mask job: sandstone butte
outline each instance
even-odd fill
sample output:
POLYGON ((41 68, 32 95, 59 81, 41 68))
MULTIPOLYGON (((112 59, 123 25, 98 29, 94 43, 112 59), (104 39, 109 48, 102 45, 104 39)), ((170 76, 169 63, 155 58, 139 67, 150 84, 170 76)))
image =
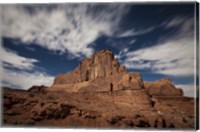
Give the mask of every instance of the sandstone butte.
POLYGON ((56 76, 53 84, 51 87, 41 86, 34 86, 27 90, 17 90, 8 88, 4 88, 3 105, 3 124, 6 126, 14 125, 23 126, 51 127, 90 128, 135 128, 170 129, 196 129, 195 102, 194 98, 184 97, 182 89, 175 87, 169 78, 163 78, 157 81, 151 82, 147 82, 143 80, 139 72, 128 72, 125 67, 121 65, 110 50, 102 50, 97 52, 89 58, 84 59, 77 68, 65 74, 60 74, 56 76))

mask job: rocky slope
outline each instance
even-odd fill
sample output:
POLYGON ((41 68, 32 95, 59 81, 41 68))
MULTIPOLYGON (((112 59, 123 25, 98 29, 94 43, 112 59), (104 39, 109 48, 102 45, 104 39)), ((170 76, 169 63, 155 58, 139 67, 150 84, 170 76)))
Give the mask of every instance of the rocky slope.
POLYGON ((178 97, 171 97, 167 96, 159 97, 151 97, 147 95, 145 89, 141 90, 131 90, 115 91, 112 96, 109 93, 105 92, 94 93, 90 92, 83 93, 79 92, 78 93, 56 92, 49 92, 45 93, 32 91, 20 91, 8 89, 4 89, 3 114, 3 126, 12 126, 14 125, 24 127, 36 126, 39 127, 51 127, 90 128, 149 128, 156 129, 154 128, 171 129, 195 129, 194 110, 194 100, 190 98, 180 96, 178 97))
POLYGON ((97 52, 90 58, 84 59, 76 69, 65 74, 59 75, 55 78, 54 84, 48 88, 44 86, 34 86, 27 91, 4 88, 3 107, 3 121, 4 125, 39 126, 55 126, 68 127, 117 128, 141 128, 145 127, 150 128, 177 129, 181 129, 185 128, 190 129, 194 129, 195 127, 194 113, 195 105, 194 99, 185 97, 183 95, 183 91, 175 87, 170 79, 165 78, 154 82, 144 82, 139 72, 127 72, 124 66, 121 66, 115 58, 112 52, 108 50, 103 50, 98 52, 97 52))

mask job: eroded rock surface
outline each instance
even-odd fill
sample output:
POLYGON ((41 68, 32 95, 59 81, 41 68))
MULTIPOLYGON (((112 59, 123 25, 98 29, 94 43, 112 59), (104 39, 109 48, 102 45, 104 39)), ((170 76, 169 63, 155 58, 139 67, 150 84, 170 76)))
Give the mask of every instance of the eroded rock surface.
POLYGON ((45 93, 48 87, 43 85, 39 86, 32 86, 32 87, 28 89, 28 91, 35 92, 40 92, 45 93))
POLYGON ((147 128, 170 129, 194 129, 195 125, 194 118, 194 100, 190 98, 182 97, 181 96, 172 98, 167 96, 159 97, 154 97, 156 101, 154 106, 151 105, 151 98, 145 93, 145 89, 139 90, 129 90, 115 91, 111 97, 109 93, 77 93, 55 92, 40 93, 36 92, 24 91, 8 90, 4 90, 3 106, 3 125, 7 125, 28 126, 57 127, 68 127, 75 128, 73 127, 102 128, 147 128))
POLYGON ((178 88, 175 87, 170 79, 166 78, 164 78, 157 81, 151 82, 144 82, 144 85, 147 90, 148 91, 150 95, 165 96, 182 96, 183 94, 183 93, 182 89, 178 88))
POLYGON ((55 84, 68 84, 86 81, 92 80, 96 78, 100 78, 107 77, 114 74, 126 72, 126 68, 125 67, 120 65, 118 61, 114 58, 114 54, 109 50, 102 50, 100 51, 95 53, 91 58, 87 58, 82 61, 78 67, 74 70, 65 74, 61 74, 56 77, 54 83, 55 84))

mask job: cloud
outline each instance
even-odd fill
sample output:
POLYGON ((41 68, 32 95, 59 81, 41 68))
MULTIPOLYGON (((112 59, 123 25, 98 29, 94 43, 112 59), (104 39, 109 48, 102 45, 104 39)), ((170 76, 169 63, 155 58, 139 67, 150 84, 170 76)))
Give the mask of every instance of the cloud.
POLYGON ((27 58, 20 56, 15 52, 4 48, 2 46, 1 49, 1 58, 0 56, 2 63, 3 61, 3 66, 7 67, 20 69, 23 70, 29 70, 33 68, 34 67, 34 63, 39 62, 38 60, 31 58, 27 58))
POLYGON ((127 53, 126 56, 127 57, 124 62, 126 67, 131 68, 141 69, 145 68, 150 69, 156 73, 166 74, 167 75, 182 76, 193 75, 194 73, 194 44, 192 39, 187 39, 183 38, 179 40, 172 40, 168 42, 150 47, 127 53), (139 62, 140 63, 135 63, 135 62, 139 62))
POLYGON ((34 85, 42 85, 51 86, 53 82, 54 78, 54 77, 47 75, 44 73, 37 72, 31 73, 26 72, 22 71, 14 71, 6 69, 3 69, 3 72, 2 85, 5 86, 13 88, 23 89, 27 89, 34 85))
POLYGON ((167 28, 175 27, 179 26, 184 23, 184 22, 186 19, 186 17, 176 16, 178 17, 175 17, 169 20, 162 23, 162 25, 166 27, 167 28))
POLYGON ((50 86, 53 82, 54 77, 48 75, 43 72, 34 71, 37 66, 34 64, 39 61, 33 58, 27 58, 19 55, 15 52, 4 48, 5 47, 0 47, 0 51, 1 55, 0 54, 1 62, 1 77, 1 85, 13 88, 23 89, 27 89, 34 85, 45 85, 50 86))
POLYGON ((129 37, 133 36, 142 35, 146 33, 148 33, 154 30, 156 28, 154 27, 150 27, 145 29, 135 30, 134 28, 120 33, 116 36, 119 37, 129 37))
POLYGON ((136 41, 136 39, 134 39, 130 41, 129 45, 131 45, 135 43, 136 41))
POLYGON ((52 7, 39 5, 33 5, 28 7, 20 5, 3 5, 2 8, 2 31, 3 37, 18 38, 26 44, 37 44, 46 48, 50 50, 57 50, 65 53, 66 51, 75 57, 90 56, 94 52, 90 45, 100 36, 103 34, 108 36, 113 34, 119 22, 128 9, 125 4, 110 4, 106 6, 102 4, 103 5, 91 4, 66 4, 64 5, 56 5, 52 7))
POLYGON ((144 48, 134 51, 130 51, 124 52, 119 54, 118 57, 120 60, 127 68, 132 69, 147 69, 155 73, 164 74, 164 75, 181 76, 193 76, 194 74, 194 63, 195 59, 194 50, 195 46, 194 41, 194 37, 193 33, 194 29, 192 25, 193 19, 189 19, 183 24, 188 26, 187 27, 181 26, 178 30, 177 34, 176 34, 172 37, 167 38, 169 37, 161 38, 158 42, 158 43, 153 46, 144 48))
POLYGON ((189 34, 185 32, 191 31, 189 32, 193 31, 194 32, 194 17, 186 17, 182 16, 178 16, 176 17, 175 17, 171 19, 169 19, 169 20, 162 23, 161 26, 163 26, 165 28, 172 28, 177 27, 175 28, 179 27, 179 32, 183 32, 187 34, 187 35, 189 34), (192 28, 193 30, 191 30, 192 28))
POLYGON ((179 31, 185 32, 189 30, 191 30, 191 28, 194 28, 194 18, 192 17, 188 17, 178 16, 173 18, 172 18, 164 22, 159 25, 155 26, 152 26, 148 28, 142 29, 137 29, 133 28, 129 30, 123 31, 123 32, 121 31, 115 36, 120 37, 130 37, 134 36, 141 35, 148 33, 154 30, 159 27, 163 27, 167 29, 168 28, 179 27, 179 31))

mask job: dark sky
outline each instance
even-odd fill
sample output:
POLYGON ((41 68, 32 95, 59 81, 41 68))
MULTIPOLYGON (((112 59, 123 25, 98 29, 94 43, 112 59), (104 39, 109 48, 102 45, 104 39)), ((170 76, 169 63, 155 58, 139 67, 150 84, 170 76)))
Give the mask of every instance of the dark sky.
POLYGON ((167 3, 163 4, 159 3, 149 4, 129 3, 125 4, 121 3, 93 4, 88 4, 68 4, 28 5, 2 5, 2 23, 3 27, 2 32, 2 50, 3 72, 2 85, 23 89, 27 89, 33 85, 39 84, 51 85, 55 76, 61 73, 65 73, 76 68, 83 58, 91 56, 95 51, 103 49, 110 49, 115 55, 121 63, 127 67, 128 71, 137 71, 141 72, 143 80, 148 81, 158 80, 164 77, 170 78, 177 87, 182 87, 187 96, 193 96, 194 92, 194 77, 195 43, 194 38, 195 24, 195 16, 194 12, 195 8, 195 3, 167 3))

